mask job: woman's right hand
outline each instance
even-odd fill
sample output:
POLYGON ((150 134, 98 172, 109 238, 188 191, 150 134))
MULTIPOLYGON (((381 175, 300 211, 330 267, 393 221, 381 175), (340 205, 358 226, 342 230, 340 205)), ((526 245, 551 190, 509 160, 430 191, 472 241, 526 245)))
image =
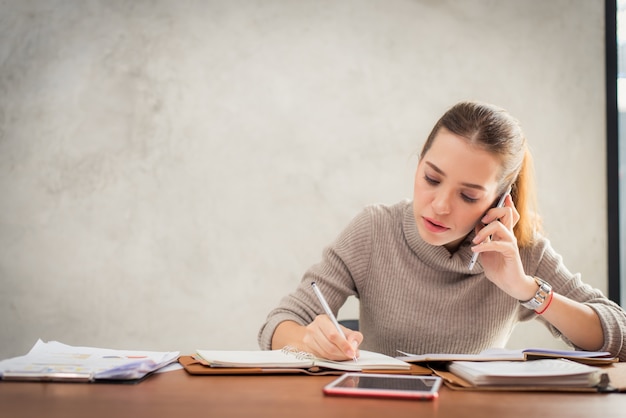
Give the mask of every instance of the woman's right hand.
POLYGON ((359 356, 358 348, 363 339, 362 333, 343 327, 342 328, 346 338, 341 335, 327 315, 323 314, 318 316, 309 325, 305 326, 300 325, 292 321, 286 321, 278 325, 275 331, 272 341, 272 349, 279 349, 287 345, 297 348, 298 350, 310 353, 318 357, 337 361, 348 360, 359 356))

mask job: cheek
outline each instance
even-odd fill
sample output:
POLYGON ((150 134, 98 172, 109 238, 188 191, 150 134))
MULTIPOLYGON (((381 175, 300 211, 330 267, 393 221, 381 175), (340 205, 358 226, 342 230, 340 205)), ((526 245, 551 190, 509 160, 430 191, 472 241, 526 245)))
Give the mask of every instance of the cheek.
POLYGON ((476 224, 480 222, 486 211, 484 211, 481 209, 469 208, 465 208, 467 209, 457 212, 458 216, 457 219, 458 225, 463 225, 464 228, 468 230, 468 232, 472 230, 476 224))
POLYGON ((420 187, 415 187, 413 198, 413 205, 415 209, 423 209, 427 207, 431 204, 433 197, 419 188, 420 187))
POLYGON ((433 199, 434 194, 427 186, 423 178, 423 174, 418 173, 414 179, 413 198, 415 201, 419 201, 423 205, 427 203, 433 199))
POLYGON ((456 224, 462 229, 469 233, 474 227, 481 217, 481 214, 477 214, 472 211, 459 211, 458 215, 456 219, 456 224))

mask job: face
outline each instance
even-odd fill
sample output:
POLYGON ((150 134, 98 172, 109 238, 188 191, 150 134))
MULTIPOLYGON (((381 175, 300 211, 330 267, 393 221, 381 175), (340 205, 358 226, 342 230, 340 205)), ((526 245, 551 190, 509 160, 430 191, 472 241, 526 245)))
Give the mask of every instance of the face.
POLYGON ((423 240, 432 245, 442 245, 453 252, 471 231, 497 198, 498 181, 497 176, 501 168, 498 158, 488 152, 470 144, 467 139, 456 135, 442 127, 437 134, 431 147, 419 162, 415 175, 413 208, 419 233, 423 240))

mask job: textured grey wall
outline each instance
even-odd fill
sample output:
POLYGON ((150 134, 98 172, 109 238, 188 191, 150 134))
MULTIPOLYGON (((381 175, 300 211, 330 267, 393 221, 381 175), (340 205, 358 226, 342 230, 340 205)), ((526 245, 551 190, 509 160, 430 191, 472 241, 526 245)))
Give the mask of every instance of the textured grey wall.
MULTIPOLYGON (((603 1, 597 0, 473 0, 469 1, 401 0, 116 1, 0 0, 0 358, 25 353, 39 337, 76 345, 192 351, 197 348, 256 349, 256 333, 267 312, 298 282, 306 267, 318 260, 322 249, 364 205, 376 202, 393 203, 411 195, 415 153, 438 116, 455 101, 468 98, 490 101, 505 107, 522 121, 536 156, 541 205, 550 237, 573 271, 581 271, 591 284, 606 290, 604 139, 603 1)), ((511 344, 551 345, 549 338, 532 328, 524 328, 511 344)), ((341 315, 354 315, 354 300, 341 315)))

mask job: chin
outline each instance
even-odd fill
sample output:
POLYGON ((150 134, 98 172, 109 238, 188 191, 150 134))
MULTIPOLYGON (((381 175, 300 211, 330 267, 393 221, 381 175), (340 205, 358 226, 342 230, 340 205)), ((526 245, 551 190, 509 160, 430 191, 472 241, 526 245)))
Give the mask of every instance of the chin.
POLYGON ((454 242, 462 242, 466 235, 460 236, 453 236, 448 232, 440 234, 434 234, 426 230, 426 231, 418 227, 418 232, 423 241, 431 245, 436 246, 445 246, 454 242))
POLYGON ((422 228, 418 228, 418 232, 423 241, 431 245, 436 246, 442 246, 446 244, 451 241, 451 240, 446 237, 442 234, 434 234, 428 231, 423 230, 422 228))

